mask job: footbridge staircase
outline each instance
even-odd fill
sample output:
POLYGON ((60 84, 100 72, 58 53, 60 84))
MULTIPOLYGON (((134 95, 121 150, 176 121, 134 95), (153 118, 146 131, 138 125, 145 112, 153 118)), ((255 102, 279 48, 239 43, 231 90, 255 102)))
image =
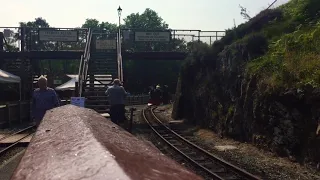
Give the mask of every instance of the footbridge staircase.
POLYGON ((85 49, 84 54, 81 58, 79 70, 78 91, 79 97, 85 97, 85 106, 96 111, 101 114, 109 113, 108 105, 108 101, 105 92, 111 83, 113 79, 117 77, 118 72, 117 55, 116 49, 107 50, 99 49, 99 44, 95 43, 97 39, 107 39, 111 36, 102 36, 98 33, 94 33, 93 30, 89 30, 87 37, 87 43, 85 49))

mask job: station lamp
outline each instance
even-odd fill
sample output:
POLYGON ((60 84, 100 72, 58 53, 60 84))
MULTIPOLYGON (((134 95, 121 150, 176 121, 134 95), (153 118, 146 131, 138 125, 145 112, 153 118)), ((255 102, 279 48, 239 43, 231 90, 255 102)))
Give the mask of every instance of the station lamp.
POLYGON ((122 10, 120 6, 119 6, 118 10, 117 8, 119 18, 120 18, 122 10))

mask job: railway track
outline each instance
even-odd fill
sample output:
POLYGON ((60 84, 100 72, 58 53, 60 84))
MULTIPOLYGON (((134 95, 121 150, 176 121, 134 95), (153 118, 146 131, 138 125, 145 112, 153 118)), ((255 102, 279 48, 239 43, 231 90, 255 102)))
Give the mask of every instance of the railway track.
POLYGON ((32 128, 36 127, 33 125, 17 131, 11 131, 8 135, 1 138, 0 137, 0 142, 13 137, 22 134, 22 136, 21 136, 14 141, 9 143, 6 143, 5 146, 0 148, 0 157, 4 155, 9 151, 15 147, 23 140, 30 136, 34 133, 34 129, 32 128))
POLYGON ((150 107, 146 109, 143 109, 142 114, 143 117, 155 134, 167 144, 170 148, 174 150, 186 160, 194 167, 207 175, 210 179, 227 180, 238 180, 242 179, 249 180, 260 180, 260 178, 251 174, 243 169, 237 167, 210 153, 198 146, 191 142, 174 131, 167 126, 156 116, 154 112, 154 108, 150 107))

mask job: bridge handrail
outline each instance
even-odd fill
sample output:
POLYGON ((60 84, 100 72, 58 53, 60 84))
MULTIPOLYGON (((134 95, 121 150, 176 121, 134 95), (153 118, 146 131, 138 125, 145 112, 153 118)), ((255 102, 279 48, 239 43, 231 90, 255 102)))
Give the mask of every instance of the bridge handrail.
POLYGON ((89 29, 87 37, 85 49, 84 54, 81 58, 79 69, 78 79, 79 87, 78 85, 79 92, 78 90, 80 98, 82 96, 83 88, 86 82, 88 67, 89 62, 90 58, 90 51, 92 35, 92 31, 93 30, 89 29))

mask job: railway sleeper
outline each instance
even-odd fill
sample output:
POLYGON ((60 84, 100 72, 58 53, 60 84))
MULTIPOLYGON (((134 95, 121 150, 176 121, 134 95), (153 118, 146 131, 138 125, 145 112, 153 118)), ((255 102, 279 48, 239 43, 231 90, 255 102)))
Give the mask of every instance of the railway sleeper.
POLYGON ((225 168, 215 168, 211 167, 213 168, 208 168, 209 170, 217 174, 228 173, 225 168))
POLYGON ((167 138, 168 137, 173 138, 173 136, 169 134, 162 134, 163 137, 167 138))
POLYGON ((196 157, 198 158, 194 158, 193 160, 198 162, 201 161, 206 161, 208 159, 204 157, 196 157))
POLYGON ((227 172, 225 176, 221 175, 225 180, 238 180, 243 179, 239 177, 234 175, 229 175, 227 172))
POLYGON ((188 152, 184 153, 185 155, 189 156, 196 155, 196 152, 188 152))
POLYGON ((166 139, 169 140, 174 139, 174 137, 169 135, 167 136, 162 136, 166 139))
MULTIPOLYGON (((171 138, 173 139, 167 140, 171 143, 179 143, 179 141, 175 139, 171 138)), ((166 137, 165 136, 165 138, 166 138, 166 137)))

